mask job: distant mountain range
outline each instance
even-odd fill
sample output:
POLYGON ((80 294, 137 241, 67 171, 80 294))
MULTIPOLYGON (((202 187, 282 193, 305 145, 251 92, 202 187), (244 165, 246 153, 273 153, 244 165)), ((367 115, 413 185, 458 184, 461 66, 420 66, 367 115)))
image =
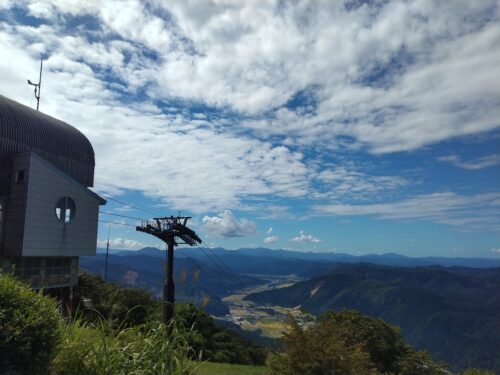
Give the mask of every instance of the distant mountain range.
MULTIPOLYGON (((221 248, 206 248, 195 247, 191 248, 182 248, 181 253, 185 256, 197 259, 207 258, 206 254, 215 254, 220 257, 236 259, 238 256, 261 257, 265 258, 292 259, 312 261, 326 261, 334 263, 370 263, 380 265, 407 267, 438 265, 436 266, 452 267, 489 268, 500 267, 500 259, 482 258, 446 257, 425 257, 415 258, 393 253, 380 254, 371 254, 358 256, 340 253, 312 252, 305 252, 282 250, 277 250, 265 248, 243 248, 236 250, 228 250, 221 248)), ((111 253, 123 256, 140 255, 146 255, 154 257, 165 257, 165 251, 152 247, 147 247, 142 249, 133 251, 116 249, 111 251, 111 253)), ((98 248, 98 253, 104 253, 106 249, 98 248)))
MULTIPOLYGON (((228 271, 224 272, 212 263, 206 263, 198 259, 191 258, 185 259, 177 258, 175 262, 174 275, 176 286, 176 301, 182 301, 201 302, 206 295, 210 298, 210 302, 205 309, 208 313, 221 316, 229 313, 227 306, 221 302, 221 297, 230 294, 234 291, 243 287, 264 283, 262 279, 246 275, 240 275, 236 276, 228 271)), ((124 286, 144 288, 152 292, 154 296, 160 298, 162 294, 165 267, 164 256, 161 260, 158 256, 145 255, 139 252, 133 253, 129 252, 125 255, 110 254, 108 259, 107 280, 124 286)), ((96 256, 81 257, 79 263, 80 268, 99 275, 103 276, 105 267, 105 254, 100 253, 96 256)))
POLYGON ((492 369, 500 373, 500 269, 475 269, 432 267, 403 268, 366 264, 344 264, 333 269, 329 274, 298 283, 289 287, 248 295, 247 299, 257 302, 288 307, 299 307, 318 316, 328 310, 354 309, 368 315, 381 318, 392 324, 400 326, 405 339, 419 349, 426 349, 437 359, 443 360, 457 367, 480 367, 492 369))
MULTIPOLYGON (((355 309, 365 314, 381 318, 400 327, 406 340, 420 349, 427 349, 435 357, 459 367, 469 366, 491 368, 500 374, 500 260, 479 258, 452 258, 438 257, 412 258, 396 254, 355 256, 346 254, 324 253, 307 253, 259 248, 228 250, 220 248, 211 249, 194 247, 176 250, 175 273, 177 300, 201 301, 206 294, 211 300, 205 311, 221 317, 229 312, 221 298, 241 288, 261 284, 276 276, 295 275, 305 280, 289 287, 247 296, 253 301, 288 307, 298 307, 318 315, 329 309, 355 309)), ((137 251, 115 250, 110 252, 108 266, 108 280, 124 285, 150 289, 156 297, 161 295, 165 263, 165 250, 145 248, 137 251)), ((103 275, 105 259, 104 250, 99 248, 97 257, 80 257, 80 267, 96 274, 103 275)))

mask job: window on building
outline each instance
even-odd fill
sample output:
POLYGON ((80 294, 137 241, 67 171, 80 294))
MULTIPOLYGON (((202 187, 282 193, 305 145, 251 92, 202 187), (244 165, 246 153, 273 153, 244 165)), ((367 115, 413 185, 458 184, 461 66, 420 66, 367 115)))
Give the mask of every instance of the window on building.
POLYGON ((66 196, 60 199, 57 203, 55 211, 58 219, 61 223, 65 224, 69 222, 74 218, 76 209, 76 205, 72 198, 66 196))
POLYGON ((50 277, 71 276, 71 266, 72 258, 67 258, 56 257, 52 258, 46 258, 46 266, 45 271, 46 277, 50 277))
POLYGON ((25 181, 25 171, 23 170, 16 170, 14 176, 14 183, 19 184, 24 183, 25 181))
POLYGON ((29 257, 25 258, 24 259, 24 272, 23 277, 27 279, 29 279, 33 278, 40 277, 41 265, 41 258, 29 257))
POLYGON ((11 259, 11 266, 14 271, 14 273, 17 277, 25 279, 30 279, 37 278, 41 276, 41 271, 42 265, 41 258, 35 257, 22 257, 24 258, 11 259))

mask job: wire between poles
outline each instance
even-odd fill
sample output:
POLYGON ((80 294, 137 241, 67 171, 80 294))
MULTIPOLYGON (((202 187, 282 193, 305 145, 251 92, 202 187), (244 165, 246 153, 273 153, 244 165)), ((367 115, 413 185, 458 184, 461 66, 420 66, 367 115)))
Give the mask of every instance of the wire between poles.
POLYGON ((120 200, 113 197, 107 194, 101 193, 99 194, 101 195, 107 199, 108 199, 115 202, 127 207, 135 209, 146 213, 151 214, 155 216, 161 216, 156 213, 150 210, 139 207, 125 201, 120 200))
POLYGON ((233 275, 237 278, 238 283, 244 288, 248 286, 248 284, 234 271, 215 253, 215 251, 210 248, 204 242, 201 244, 205 245, 207 250, 212 251, 213 256, 233 275))
MULTIPOLYGON (((211 280, 225 293, 229 293, 229 291, 224 287, 214 278, 209 275, 208 271, 204 270, 202 266, 196 263, 189 257, 188 257, 183 253, 182 252, 183 258, 181 259, 184 259, 188 261, 202 272, 211 280)), ((177 251, 179 251, 182 249, 178 248, 177 251)))
POLYGON ((126 218, 132 219, 134 220, 147 221, 147 219, 136 217, 129 216, 125 215, 119 214, 103 211, 99 211, 100 214, 104 214, 114 216, 126 218))

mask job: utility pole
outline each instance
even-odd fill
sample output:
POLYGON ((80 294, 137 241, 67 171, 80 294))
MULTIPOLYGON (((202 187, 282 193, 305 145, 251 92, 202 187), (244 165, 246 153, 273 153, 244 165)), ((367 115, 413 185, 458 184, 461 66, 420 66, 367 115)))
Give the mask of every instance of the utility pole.
POLYGON ((37 111, 39 110, 39 106, 41 89, 42 68, 43 66, 43 59, 41 59, 40 63, 39 82, 37 83, 32 83, 28 78, 28 84, 34 86, 34 94, 37 101, 37 111))
POLYGON ((110 229, 110 224, 108 224, 108 233, 106 249, 105 265, 104 274, 104 282, 107 282, 107 271, 108 265, 109 247, 110 229))
POLYGON ((191 217, 172 217, 155 218, 151 221, 142 222, 141 225, 136 227, 136 231, 144 232, 154 236, 166 243, 167 250, 166 263, 166 274, 164 282, 163 295, 163 317, 164 323, 168 326, 174 314, 175 288, 173 277, 174 247, 180 244, 186 244, 192 246, 202 242, 195 232, 186 226, 187 222, 191 217))

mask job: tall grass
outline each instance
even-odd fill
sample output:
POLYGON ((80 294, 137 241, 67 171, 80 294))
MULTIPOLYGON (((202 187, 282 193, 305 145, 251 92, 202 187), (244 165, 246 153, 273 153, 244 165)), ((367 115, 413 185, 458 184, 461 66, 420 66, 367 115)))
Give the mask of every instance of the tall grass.
POLYGON ((51 367, 50 375, 177 375, 190 375, 196 373, 198 365, 187 358, 193 355, 192 350, 188 344, 187 334, 175 328, 175 324, 169 329, 163 324, 150 324, 127 328, 117 324, 110 319, 99 318, 95 323, 89 323, 80 318, 74 318, 67 321, 61 344, 51 367))

